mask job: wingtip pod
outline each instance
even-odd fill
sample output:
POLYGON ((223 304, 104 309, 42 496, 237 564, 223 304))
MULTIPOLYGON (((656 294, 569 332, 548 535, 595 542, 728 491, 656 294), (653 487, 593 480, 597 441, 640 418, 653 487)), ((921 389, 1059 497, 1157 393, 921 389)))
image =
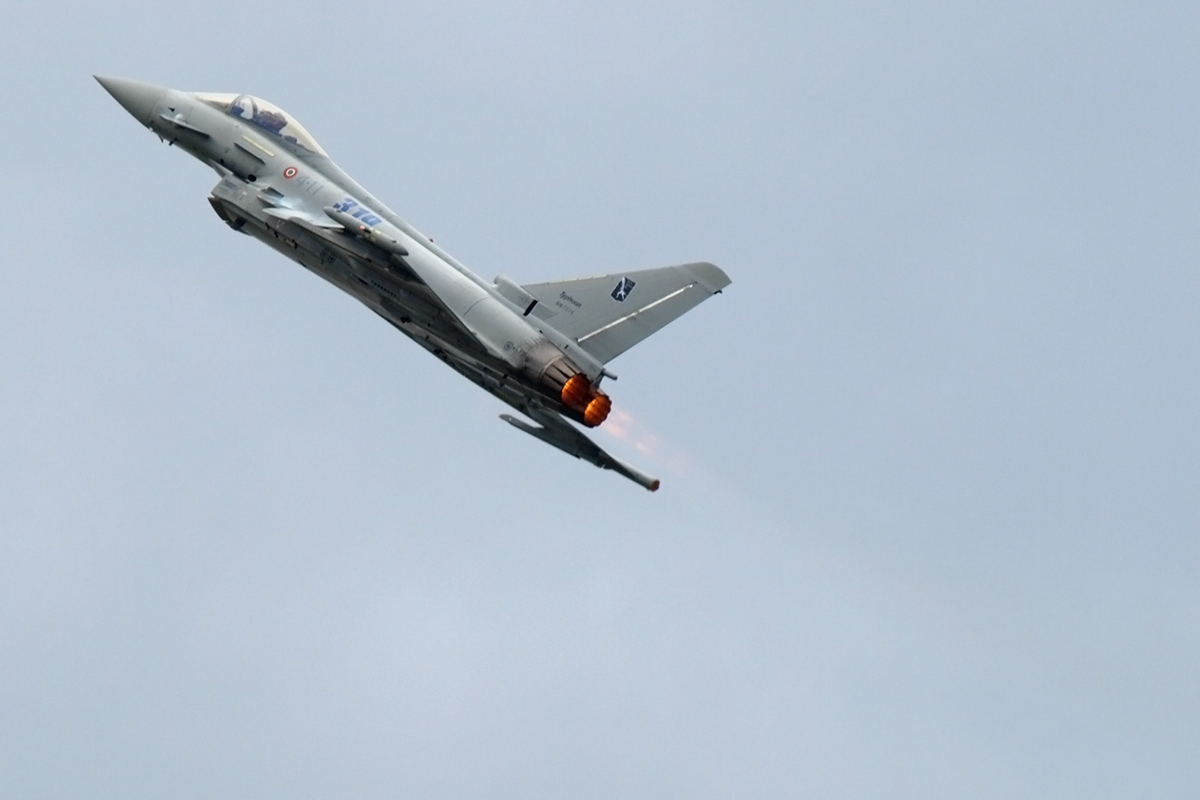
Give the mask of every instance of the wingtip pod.
POLYGON ((626 477, 642 486, 651 492, 656 492, 659 488, 661 484, 660 480, 652 477, 626 463, 606 453, 607 458, 612 463, 606 464, 607 468, 611 469, 626 477))
POLYGON ((656 492, 661 484, 659 480, 616 458, 602 449, 587 437, 556 414, 533 411, 533 415, 542 425, 534 425, 508 414, 501 414, 500 418, 516 428, 577 458, 585 460, 600 468, 611 470, 640 485, 652 492, 656 492))

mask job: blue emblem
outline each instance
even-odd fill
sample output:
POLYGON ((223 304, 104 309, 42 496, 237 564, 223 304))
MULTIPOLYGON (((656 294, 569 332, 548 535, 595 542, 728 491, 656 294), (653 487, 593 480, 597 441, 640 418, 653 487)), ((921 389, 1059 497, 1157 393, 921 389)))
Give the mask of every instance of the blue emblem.
POLYGON ((612 298, 619 302, 624 302, 630 294, 635 286, 635 282, 624 276, 618 283, 611 293, 612 298))

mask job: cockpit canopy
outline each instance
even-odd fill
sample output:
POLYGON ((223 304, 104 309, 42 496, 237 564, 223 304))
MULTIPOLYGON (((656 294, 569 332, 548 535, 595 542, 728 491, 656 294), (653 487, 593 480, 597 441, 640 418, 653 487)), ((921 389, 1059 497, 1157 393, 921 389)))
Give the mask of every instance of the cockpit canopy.
POLYGON ((247 94, 217 93, 194 93, 198 99, 226 113, 252 123, 272 134, 317 154, 327 155, 308 132, 296 121, 281 109, 269 102, 247 94))

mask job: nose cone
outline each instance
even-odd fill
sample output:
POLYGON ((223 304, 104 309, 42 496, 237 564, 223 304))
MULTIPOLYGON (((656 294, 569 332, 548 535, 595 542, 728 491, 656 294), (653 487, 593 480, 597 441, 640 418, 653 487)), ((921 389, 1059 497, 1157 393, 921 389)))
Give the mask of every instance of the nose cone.
POLYGON ((133 116, 144 125, 149 125, 153 110, 157 102, 168 88, 151 84, 122 78, 94 75, 95 79, 133 116))

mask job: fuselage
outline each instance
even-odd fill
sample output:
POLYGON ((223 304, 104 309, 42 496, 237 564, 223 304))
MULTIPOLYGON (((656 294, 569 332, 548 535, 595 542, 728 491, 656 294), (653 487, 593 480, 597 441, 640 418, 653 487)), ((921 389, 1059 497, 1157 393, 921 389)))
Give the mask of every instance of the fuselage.
POLYGON ((230 227, 257 238, 360 300, 383 318, 464 375, 518 409, 528 411, 529 402, 541 403, 590 427, 604 421, 611 403, 599 387, 605 367, 573 341, 513 302, 522 298, 504 292, 503 280, 493 285, 474 274, 380 202, 338 167, 303 128, 280 109, 253 96, 189 93, 122 79, 103 78, 100 83, 134 116, 161 138, 215 169, 221 178, 209 197, 215 211, 230 227))

